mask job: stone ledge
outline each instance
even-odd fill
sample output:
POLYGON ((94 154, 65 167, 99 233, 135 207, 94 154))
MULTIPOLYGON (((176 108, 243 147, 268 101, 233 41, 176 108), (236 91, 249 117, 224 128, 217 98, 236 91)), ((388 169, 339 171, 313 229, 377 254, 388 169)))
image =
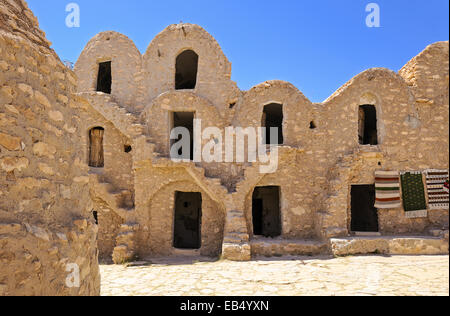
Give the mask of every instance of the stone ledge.
POLYGON ((364 237, 342 238, 330 239, 332 255, 337 256, 343 256, 363 254, 377 254, 400 255, 445 255, 449 253, 449 246, 445 239, 425 236, 421 237, 405 236, 385 236, 383 237, 364 237))
POLYGON ((277 239, 261 238, 257 238, 250 241, 251 248, 251 252, 253 257, 260 256, 270 257, 293 256, 298 256, 305 255, 310 256, 324 254, 328 254, 328 244, 325 242, 313 240, 299 240, 277 239))

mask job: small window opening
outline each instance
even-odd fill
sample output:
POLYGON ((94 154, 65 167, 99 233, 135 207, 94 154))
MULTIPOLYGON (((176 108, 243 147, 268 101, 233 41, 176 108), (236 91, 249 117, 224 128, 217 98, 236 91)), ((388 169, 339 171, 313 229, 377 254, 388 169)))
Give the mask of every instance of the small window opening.
POLYGON ((281 223, 280 200, 280 187, 274 186, 267 187, 256 187, 253 194, 252 205, 253 227, 253 232, 255 236, 273 237, 277 237, 281 235, 281 223))
POLYGON ((97 81, 97 90, 98 92, 102 92, 107 94, 111 94, 112 79, 111 68, 111 61, 107 61, 109 62, 105 62, 99 63, 99 67, 97 81))
MULTIPOLYGON (((195 112, 173 112, 172 123, 172 128, 182 127, 186 128, 189 132, 190 140, 190 148, 189 152, 183 152, 183 148, 180 148, 178 153, 180 157, 185 160, 194 160, 194 122, 195 112)), ((181 140, 181 134, 177 140, 171 140, 171 147, 176 143, 181 140)))
POLYGON ((311 121, 310 124, 310 129, 316 129, 317 127, 314 121, 311 121))
POLYGON ((283 106, 280 104, 269 104, 264 107, 262 122, 262 127, 266 128, 266 134, 264 138, 264 144, 271 144, 272 140, 271 139, 271 128, 276 128, 278 132, 278 139, 276 144, 280 145, 284 143, 283 128, 283 106))
POLYGON ((195 193, 175 192, 175 207, 174 230, 173 247, 179 249, 200 249, 201 245, 201 230, 202 208, 202 197, 201 193, 195 193))
POLYGON ((104 129, 101 127, 96 127, 91 129, 89 133, 89 166, 96 168, 104 168, 104 152, 103 145, 104 129))
POLYGON ((97 226, 99 222, 98 221, 98 212, 97 211, 93 211, 93 216, 96 224, 97 226))
POLYGON ((177 90, 195 89, 197 81, 198 61, 199 57, 194 51, 190 50, 186 50, 179 55, 176 60, 175 88, 177 90))
POLYGON ((373 105, 364 105, 359 107, 359 143, 362 145, 378 145, 377 117, 376 107, 373 105))
POLYGON ((128 145, 124 145, 124 152, 126 153, 130 153, 132 150, 132 146, 128 145))
POLYGON ((234 103, 230 103, 229 108, 232 109, 235 107, 236 103, 237 102, 232 102, 234 103))

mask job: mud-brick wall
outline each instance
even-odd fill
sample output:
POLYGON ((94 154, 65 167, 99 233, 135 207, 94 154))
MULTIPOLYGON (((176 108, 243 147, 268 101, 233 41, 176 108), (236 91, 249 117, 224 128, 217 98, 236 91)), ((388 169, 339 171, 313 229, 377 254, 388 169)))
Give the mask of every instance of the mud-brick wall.
POLYGON ((0 295, 98 295, 100 286, 96 244, 97 229, 90 218, 91 202, 89 196, 87 170, 81 157, 80 138, 77 127, 72 121, 77 105, 71 94, 75 92, 76 82, 74 74, 63 65, 49 46, 38 26, 36 19, 22 0, 0 0, 0 7, 0 295), (80 287, 68 288, 65 284, 69 274, 66 270, 68 264, 77 264, 80 272, 80 287))

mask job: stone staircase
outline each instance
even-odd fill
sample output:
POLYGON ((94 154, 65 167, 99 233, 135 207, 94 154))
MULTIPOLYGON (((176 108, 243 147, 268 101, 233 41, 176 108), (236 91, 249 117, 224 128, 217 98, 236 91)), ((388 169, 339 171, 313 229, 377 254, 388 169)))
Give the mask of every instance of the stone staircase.
POLYGON ((328 173, 328 188, 322 211, 317 212, 317 234, 321 235, 322 239, 326 240, 330 238, 346 236, 348 234, 347 225, 347 216, 346 211, 348 207, 348 183, 350 174, 355 161, 360 152, 356 150, 349 153, 338 160, 333 170, 328 173))
POLYGON ((106 119, 114 124, 119 131, 131 139, 143 134, 145 128, 139 121, 138 117, 117 103, 111 95, 98 92, 85 92, 76 94, 88 100, 92 107, 106 119))
POLYGON ((132 224, 128 223, 121 225, 119 233, 116 239, 116 246, 114 249, 112 258, 113 258, 114 263, 118 264, 122 264, 136 260, 136 234, 139 228, 138 224, 132 224))
POLYGON ((246 224, 244 213, 242 210, 232 210, 227 212, 225 225, 223 246, 222 247, 222 256, 224 259, 236 261, 247 261, 251 260, 251 247, 249 241, 249 236, 246 224))
POLYGON ((133 194, 128 190, 119 190, 112 184, 103 180, 101 176, 97 174, 90 174, 90 187, 91 195, 99 198, 105 202, 112 210, 124 220, 125 224, 121 225, 118 236, 116 238, 116 246, 113 251, 113 263, 120 264, 131 261, 135 259, 135 239, 138 228, 137 224, 133 224, 134 204, 133 194))
POLYGON ((123 190, 117 189, 113 184, 104 181, 100 175, 96 174, 90 174, 90 187, 91 195, 98 197, 105 201, 112 210, 123 219, 126 220, 129 216, 134 210, 134 206, 133 195, 129 190, 123 190))

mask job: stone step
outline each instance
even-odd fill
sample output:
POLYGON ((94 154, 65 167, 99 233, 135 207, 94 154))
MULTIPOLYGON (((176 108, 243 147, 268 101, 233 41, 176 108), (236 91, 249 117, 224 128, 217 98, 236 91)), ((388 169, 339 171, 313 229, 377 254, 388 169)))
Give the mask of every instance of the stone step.
POLYGON ((448 243, 445 239, 425 236, 420 236, 416 237, 408 236, 403 237, 399 236, 383 236, 379 237, 360 237, 334 238, 330 239, 331 246, 331 250, 334 256, 343 256, 363 254, 377 254, 400 255, 445 255, 449 253, 449 247, 448 243))
POLYGON ((249 240, 249 236, 247 233, 237 232, 232 232, 234 233, 229 233, 224 236, 224 242, 229 243, 235 243, 248 242, 249 240))
POLYGON ((290 256, 310 256, 330 253, 328 251, 328 243, 323 241, 315 240, 291 240, 278 238, 274 239, 266 238, 256 238, 250 241, 252 257, 259 256, 271 257, 290 256))

